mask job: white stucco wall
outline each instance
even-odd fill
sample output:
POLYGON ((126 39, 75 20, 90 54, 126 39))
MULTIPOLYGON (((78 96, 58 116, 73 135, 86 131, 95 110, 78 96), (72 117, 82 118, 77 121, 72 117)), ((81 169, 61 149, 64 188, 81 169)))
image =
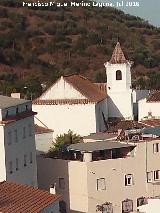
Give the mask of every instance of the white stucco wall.
POLYGON ((35 136, 36 150, 37 154, 47 153, 49 150, 51 146, 52 148, 53 143, 52 145, 53 141, 53 132, 49 132, 51 133, 36 134, 35 136))
POLYGON ((27 118, 19 120, 10 124, 9 124, 4 127, 4 131, 5 141, 4 139, 5 147, 5 153, 6 175, 6 180, 13 181, 17 183, 31 185, 36 187, 37 185, 37 175, 36 154, 35 143, 34 122, 34 117, 32 116, 27 118), (8 132, 11 132, 12 136, 11 144, 8 144, 8 132), (13 173, 11 174, 10 175, 9 162, 12 162, 13 173), (28 127, 30 124, 32 128, 32 134, 30 137, 28 127), (23 127, 27 128, 26 129, 26 136, 27 137, 23 138, 23 127), (14 137, 14 133, 15 129, 17 132, 17 142, 15 142, 14 137), (26 157, 27 166, 24 166, 24 155, 28 155, 26 157), (18 160, 18 169, 16 172, 16 157, 18 160), (32 151, 32 163, 30 163, 30 154, 32 151))
POLYGON ((108 105, 109 117, 122 117, 129 120, 133 119, 133 104, 131 90, 129 93, 129 91, 127 92, 120 92, 108 93, 110 97, 108 99, 108 105))
POLYGON ((104 66, 106 67, 107 81, 107 88, 110 87, 110 89, 112 92, 123 91, 129 90, 131 85, 131 78, 130 65, 128 64, 110 64, 108 63, 104 66), (121 70, 122 74, 122 80, 116 80, 116 72, 117 70, 121 70))
POLYGON ((145 117, 148 117, 148 113, 150 113, 151 111, 153 117, 154 116, 156 118, 160 118, 160 102, 146 102, 146 99, 143 99, 139 101, 138 104, 139 112, 138 119, 141 120, 145 117))
POLYGON ((38 157, 38 176, 39 184, 40 188, 49 189, 49 185, 56 182, 57 192, 63 195, 63 199, 71 210, 76 211, 88 213, 96 213, 96 205, 100 205, 106 202, 111 202, 113 205, 113 213, 119 213, 123 210, 121 210, 122 201, 128 198, 133 200, 134 204, 134 211, 138 210, 137 209, 137 199, 143 196, 146 197, 156 196, 160 194, 160 187, 159 182, 153 181, 153 183, 147 183, 146 173, 151 171, 160 170, 159 161, 160 157, 160 153, 153 153, 153 143, 160 143, 157 139, 156 141, 142 142, 138 143, 136 149, 135 153, 135 157, 130 157, 118 159, 112 159, 89 162, 88 163, 84 162, 49 159, 38 157), (105 178, 106 186, 106 190, 97 190, 97 178, 105 178), (129 186, 125 186, 125 174, 133 174, 133 184, 129 186), (65 179, 65 189, 60 189, 59 187, 58 180, 60 177, 65 179))
POLYGON ((145 213, 158 213, 160 210, 160 199, 148 199, 148 204, 140 206, 139 208, 138 206, 139 211, 145 213))
MULTIPOLYGON (((33 110, 39 113, 36 116, 40 121, 44 123, 47 127, 54 130, 54 138, 55 136, 60 134, 67 133, 69 129, 82 136, 87 135, 91 133, 95 133, 96 131, 96 121, 95 108, 95 104, 77 104, 69 105, 65 104, 67 105, 33 105, 33 110)), ((41 125, 41 124, 35 117, 35 123, 39 125, 41 125)))
POLYGON ((65 81, 64 80, 63 75, 54 85, 47 90, 48 91, 44 93, 39 99, 45 100, 50 99, 83 99, 85 98, 80 92, 73 88, 74 87, 70 84, 69 84, 65 81))

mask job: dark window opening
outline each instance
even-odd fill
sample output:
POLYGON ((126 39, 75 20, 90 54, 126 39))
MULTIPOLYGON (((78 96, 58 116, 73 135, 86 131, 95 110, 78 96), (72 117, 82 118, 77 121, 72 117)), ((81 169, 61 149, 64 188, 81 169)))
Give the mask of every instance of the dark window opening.
POLYGON ((122 72, 119 70, 117 70, 116 73, 116 80, 122 80, 122 72))

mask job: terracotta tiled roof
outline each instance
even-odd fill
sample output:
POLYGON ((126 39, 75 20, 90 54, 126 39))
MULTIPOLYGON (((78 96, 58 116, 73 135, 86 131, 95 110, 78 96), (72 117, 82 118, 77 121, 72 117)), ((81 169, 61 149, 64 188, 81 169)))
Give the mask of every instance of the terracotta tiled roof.
POLYGON ((86 78, 80 75, 72 74, 74 75, 64 76, 64 80, 70 84, 76 89, 89 100, 94 102, 98 102, 106 98, 107 96, 107 94, 106 93, 101 91, 98 88, 97 90, 97 86, 86 78))
POLYGON ((160 90, 156 91, 153 91, 155 92, 151 93, 147 100, 147 102, 160 102, 160 90))
POLYGON ((111 64, 124 64, 130 62, 127 60, 126 59, 122 50, 119 42, 118 41, 114 50, 111 58, 109 62, 111 64))
POLYGON ((149 119, 147 120, 139 121, 140 124, 145 125, 146 125, 147 128, 147 126, 150 127, 160 127, 160 119, 149 119))
POLYGON ((91 101, 87 99, 61 99, 47 100, 37 99, 33 101, 33 104, 38 105, 62 105, 66 104, 71 105, 77 104, 81 104, 96 103, 93 101, 91 101))
POLYGON ((137 121, 129 120, 124 120, 110 124, 110 126, 108 130, 106 131, 109 132, 116 132, 120 129, 125 130, 133 128, 142 128, 146 126, 145 124, 139 123, 137 121))
POLYGON ((47 133, 54 132, 54 131, 50 129, 45 127, 39 126, 36 124, 35 127, 35 134, 40 134, 47 133))
POLYGON ((107 84, 105 83, 94 83, 99 90, 104 93, 107 93, 107 84))
POLYGON ((33 187, 25 185, 21 185, 11 182, 5 182, 5 181, 0 183, 0 212, 5 213, 38 213, 40 212, 47 207, 52 204, 60 198, 60 196, 51 194, 49 192, 33 188, 33 187))
POLYGON ((4 119, 1 121, 0 120, 0 124, 1 124, 5 125, 19 120, 32 116, 36 115, 37 113, 30 110, 26 111, 25 111, 12 116, 9 116, 4 119))

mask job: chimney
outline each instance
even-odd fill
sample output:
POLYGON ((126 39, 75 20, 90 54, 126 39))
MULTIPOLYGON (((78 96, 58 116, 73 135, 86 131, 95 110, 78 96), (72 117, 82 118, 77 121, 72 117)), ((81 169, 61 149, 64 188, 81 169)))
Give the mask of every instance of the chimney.
POLYGON ((11 97, 14 98, 20 99, 21 98, 20 95, 22 94, 18 93, 11 93, 11 97))
POLYGON ((50 186, 50 194, 56 194, 56 183, 52 184, 50 186))

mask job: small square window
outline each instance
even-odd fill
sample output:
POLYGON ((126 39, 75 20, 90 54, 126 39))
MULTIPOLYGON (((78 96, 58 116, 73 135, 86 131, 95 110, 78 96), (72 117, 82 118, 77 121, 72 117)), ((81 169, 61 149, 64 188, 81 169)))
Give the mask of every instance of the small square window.
POLYGON ((147 182, 152 182, 153 180, 153 172, 151 171, 152 172, 147 172, 147 182))
POLYGON ((65 189, 65 182, 64 178, 59 178, 59 188, 61 189, 65 189))
POLYGON ((18 137, 17 130, 14 130, 14 142, 17 143, 18 141, 18 137))
POLYGON ((101 178, 97 179, 97 190, 106 190, 106 187, 105 178, 101 178))
POLYGON ((24 158, 24 167, 28 166, 27 165, 27 155, 25 153, 24 158))
POLYGON ((9 173, 12 174, 13 172, 13 165, 11 160, 9 163, 9 173))
POLYGON ((129 186, 133 185, 133 175, 132 174, 128 174, 126 175, 125 176, 125 186, 129 186))
POLYGON ((159 143, 155 143, 154 145, 153 143, 153 152, 155 153, 160 152, 160 144, 159 143))
POLYGON ((16 159, 16 171, 20 170, 19 169, 19 162, 17 157, 16 159))
POLYGON ((123 201, 122 202, 122 213, 129 213, 133 212, 133 200, 127 199, 123 201))
POLYGON ((26 138, 26 127, 23 127, 23 139, 26 138))
POLYGON ((11 145, 12 143, 12 132, 10 130, 8 133, 8 145, 11 145))
POLYGON ((155 172, 154 170, 154 179, 155 181, 160 180, 160 170, 156 170, 155 172))

